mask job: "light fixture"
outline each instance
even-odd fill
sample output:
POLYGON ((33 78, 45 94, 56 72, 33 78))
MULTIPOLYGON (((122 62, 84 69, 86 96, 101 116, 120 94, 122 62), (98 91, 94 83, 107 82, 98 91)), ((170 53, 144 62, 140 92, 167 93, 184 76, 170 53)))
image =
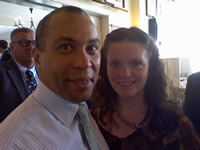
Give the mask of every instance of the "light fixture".
POLYGON ((32 11, 33 13, 33 8, 29 8, 31 15, 31 19, 30 24, 31 22, 30 29, 31 29, 35 31, 35 28, 33 20, 33 16, 32 11))
POLYGON ((19 18, 15 18, 14 21, 15 25, 14 23, 14 27, 19 28, 23 27, 24 23, 25 22, 23 22, 21 17, 17 17, 19 18))
MULTIPOLYGON (((20 28, 24 27, 24 22, 23 22, 21 17, 17 17, 19 18, 15 18, 14 21, 14 27, 16 28, 20 28)), ((31 18, 30 23, 30 30, 31 28, 34 32, 35 30, 35 28, 33 20, 33 16, 32 11, 33 13, 33 8, 29 8, 31 14, 30 17, 31 18)))

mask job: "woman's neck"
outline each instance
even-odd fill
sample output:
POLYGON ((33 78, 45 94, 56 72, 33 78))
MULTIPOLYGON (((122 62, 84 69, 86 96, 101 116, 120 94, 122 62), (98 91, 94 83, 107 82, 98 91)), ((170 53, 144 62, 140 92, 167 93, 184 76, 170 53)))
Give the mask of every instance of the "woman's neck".
POLYGON ((125 117, 130 121, 134 123, 137 123, 143 120, 146 114, 148 108, 144 98, 144 96, 138 96, 136 97, 119 97, 118 100, 118 104, 117 108, 121 114, 125 117))

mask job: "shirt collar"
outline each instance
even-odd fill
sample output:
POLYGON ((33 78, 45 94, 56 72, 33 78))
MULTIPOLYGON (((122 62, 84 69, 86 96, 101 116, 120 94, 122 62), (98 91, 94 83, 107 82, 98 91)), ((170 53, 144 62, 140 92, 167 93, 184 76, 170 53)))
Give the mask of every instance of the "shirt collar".
POLYGON ((31 68, 24 67, 24 66, 19 63, 13 58, 13 59, 17 65, 19 69, 22 76, 24 77, 25 75, 26 70, 29 70, 27 69, 31 70, 32 74, 33 72, 34 78, 37 74, 36 69, 35 70, 35 65, 31 68))
POLYGON ((38 101, 44 105, 55 117, 56 118, 62 122, 65 126, 69 127, 74 119, 78 110, 79 106, 78 104, 75 104, 59 96, 51 90, 44 85, 40 80, 37 86, 36 90, 33 94, 33 95, 36 99, 38 101))

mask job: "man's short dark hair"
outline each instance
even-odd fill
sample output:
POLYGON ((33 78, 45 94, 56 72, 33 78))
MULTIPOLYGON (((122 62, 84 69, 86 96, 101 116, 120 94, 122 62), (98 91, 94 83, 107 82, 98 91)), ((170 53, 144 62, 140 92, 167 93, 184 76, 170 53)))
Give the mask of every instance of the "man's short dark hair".
POLYGON ((11 33, 10 37, 11 43, 13 42, 15 37, 17 33, 23 32, 27 33, 31 32, 35 32, 29 28, 23 27, 22 28, 18 28, 13 30, 11 33))
POLYGON ((81 14, 88 17, 90 20, 90 18, 87 13, 83 10, 77 7, 73 6, 63 6, 65 7, 58 8, 53 11, 43 18, 40 22, 37 27, 36 34, 36 48, 40 49, 38 50, 43 50, 44 48, 45 38, 47 37, 48 29, 48 25, 49 21, 52 17, 53 15, 64 12, 69 13, 74 13, 81 14))
POLYGON ((3 49, 7 49, 8 46, 8 42, 5 40, 0 40, 0 47, 3 49))

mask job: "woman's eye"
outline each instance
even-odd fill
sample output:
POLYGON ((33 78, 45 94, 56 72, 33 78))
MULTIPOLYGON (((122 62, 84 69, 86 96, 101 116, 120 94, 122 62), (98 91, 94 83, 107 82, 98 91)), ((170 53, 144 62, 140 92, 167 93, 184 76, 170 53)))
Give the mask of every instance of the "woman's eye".
POLYGON ((110 66, 114 68, 118 68, 120 65, 120 63, 116 61, 114 61, 110 63, 110 66))
POLYGON ((143 63, 138 61, 134 61, 132 62, 131 63, 132 67, 139 67, 143 66, 143 63))

